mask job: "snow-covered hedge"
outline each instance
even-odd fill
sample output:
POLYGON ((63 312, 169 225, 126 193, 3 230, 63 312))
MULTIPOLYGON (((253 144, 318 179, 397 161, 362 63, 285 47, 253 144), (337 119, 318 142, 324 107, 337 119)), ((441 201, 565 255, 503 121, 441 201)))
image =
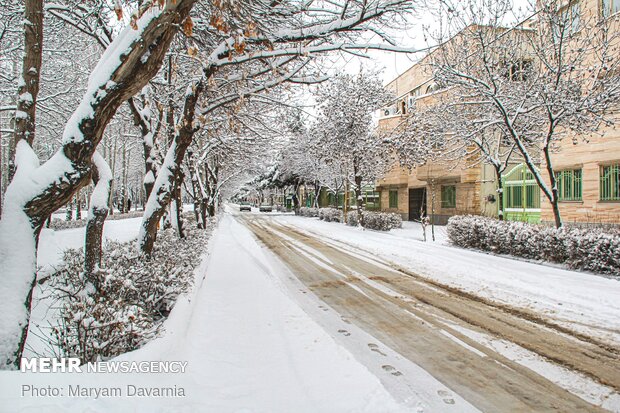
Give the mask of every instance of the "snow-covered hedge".
POLYGON ((328 222, 343 222, 343 212, 336 208, 320 208, 318 212, 319 219, 328 222))
MULTIPOLYGON (((363 219, 363 225, 365 228, 382 231, 388 231, 393 228, 402 228, 402 218, 400 214, 396 213, 366 211, 362 211, 363 219)), ((351 226, 358 226, 358 220, 359 216, 357 211, 351 211, 347 213, 347 224, 351 226)))
POLYGON ((135 241, 123 243, 108 242, 104 249, 102 268, 95 275, 100 291, 83 279, 83 254, 81 250, 66 250, 64 257, 64 262, 49 279, 49 286, 54 297, 59 300, 58 325, 52 327, 52 336, 63 357, 79 357, 83 363, 96 360, 104 360, 137 348, 155 336, 172 308, 179 294, 186 292, 192 285, 194 269, 198 266, 213 224, 206 230, 198 230, 193 222, 188 228, 186 238, 180 240, 172 229, 160 231, 150 261, 140 254, 135 241))
POLYGON ((301 207, 299 212, 300 216, 309 217, 318 217, 319 215, 319 209, 317 208, 301 207))
MULTIPOLYGON (((69 229, 78 228, 86 226, 87 220, 85 219, 73 220, 69 221, 62 219, 55 218, 51 221, 50 228, 57 230, 62 230, 69 229)), ((143 216, 143 211, 132 211, 123 214, 117 213, 113 215, 108 215, 107 220, 118 220, 123 219, 134 218, 143 216)))
POLYGON ((620 276, 620 231, 612 229, 564 228, 558 229, 548 226, 509 221, 501 221, 491 218, 476 216, 454 216, 449 219, 447 229, 448 236, 452 243, 461 247, 470 248, 533 259, 565 264, 570 268, 620 276))

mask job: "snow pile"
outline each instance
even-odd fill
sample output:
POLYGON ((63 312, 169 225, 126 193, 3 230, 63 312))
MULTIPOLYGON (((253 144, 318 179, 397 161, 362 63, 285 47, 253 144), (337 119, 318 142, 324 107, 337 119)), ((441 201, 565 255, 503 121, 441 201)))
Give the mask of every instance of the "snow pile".
MULTIPOLYGON (((363 220, 362 225, 364 228, 381 231, 388 231, 394 228, 402 228, 402 218, 400 214, 396 213, 366 211, 362 211, 362 218, 363 220)), ((359 215, 357 211, 350 211, 347 215, 347 224, 350 226, 358 226, 359 222, 358 221, 359 215)))
POLYGON ((318 215, 319 219, 328 222, 343 222, 343 212, 336 208, 319 208, 318 215))
POLYGON ((199 230, 195 228, 189 229, 187 238, 179 239, 172 229, 161 232, 150 260, 140 254, 135 242, 109 242, 104 250, 103 267, 96 272, 94 282, 97 288, 83 278, 83 254, 81 250, 72 249, 65 251, 64 262, 50 278, 52 294, 60 301, 58 325, 52 327, 52 336, 63 357, 79 357, 83 363, 112 357, 136 349, 155 336, 174 305, 178 296, 188 291, 192 284, 193 272, 200 262, 201 252, 205 247, 210 231, 199 230))
POLYGON ((566 264, 570 268, 620 276, 620 231, 610 229, 606 232, 598 228, 591 229, 581 228, 557 228, 541 225, 534 225, 520 222, 502 221, 490 218, 477 216, 453 216, 448 222, 447 233, 451 242, 460 247, 476 249, 526 258, 566 264))
POLYGON ((319 215, 319 209, 317 208, 301 207, 299 213, 300 216, 309 217, 318 217, 319 215))

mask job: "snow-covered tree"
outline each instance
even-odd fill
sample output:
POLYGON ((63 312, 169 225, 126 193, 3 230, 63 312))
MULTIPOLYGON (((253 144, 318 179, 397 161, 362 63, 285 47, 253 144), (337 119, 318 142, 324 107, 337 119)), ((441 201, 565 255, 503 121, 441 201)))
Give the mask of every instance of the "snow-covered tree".
POLYGON ((317 140, 326 162, 339 169, 346 182, 352 182, 360 216, 359 222, 362 222, 362 211, 363 207, 362 186, 363 182, 373 181, 389 166, 390 152, 375 132, 373 114, 390 100, 392 96, 383 86, 381 81, 376 74, 361 72, 357 75, 340 74, 320 88, 316 99, 320 107, 318 119, 312 127, 312 133, 317 135, 317 140))
MULTIPOLYGON (((147 205, 139 241, 144 252, 150 254, 155 240, 157 225, 180 183, 180 173, 185 154, 197 131, 204 127, 206 118, 217 109, 284 83, 312 83, 321 79, 321 74, 313 64, 315 55, 332 51, 360 53, 368 49, 404 51, 389 40, 384 28, 404 22, 400 16, 414 10, 416 3, 409 0, 352 0, 344 3, 291 1, 271 3, 260 1, 234 2, 183 0, 161 0, 150 2, 84 2, 69 0, 46 5, 45 10, 64 25, 57 38, 61 40, 65 28, 70 26, 93 39, 104 50, 95 68, 86 65, 90 74, 87 84, 80 87, 75 104, 65 105, 70 113, 64 125, 60 148, 42 165, 31 144, 22 138, 15 146, 15 176, 7 189, 0 229, 0 267, 4 268, 0 300, 3 317, 0 323, 0 362, 5 367, 16 366, 20 358, 28 328, 31 294, 35 280, 36 245, 41 228, 52 212, 68 202, 78 190, 89 184, 97 167, 100 181, 104 167, 99 168, 94 158, 108 126, 123 103, 137 94, 158 74, 165 58, 170 62, 173 56, 168 54, 174 42, 174 54, 194 63, 191 68, 183 72, 185 83, 176 83, 176 90, 184 90, 181 108, 175 108, 167 122, 168 134, 167 153, 155 179, 147 205), (383 43, 369 43, 360 36, 368 31, 378 34, 383 43), (118 17, 123 24, 110 25, 109 20, 118 17)), ((105 210, 104 199, 96 189, 97 197, 91 197, 91 209, 105 210)), ((78 52, 96 50, 90 46, 78 52)), ((39 97, 37 107, 44 100, 39 97)))
POLYGON ((523 159, 552 207, 557 228, 563 225, 558 206, 559 194, 551 155, 562 139, 576 139, 598 133, 602 126, 611 124, 615 121, 613 113, 620 103, 620 63, 617 52, 620 32, 615 21, 601 21, 597 13, 589 14, 581 10, 578 2, 565 2, 554 0, 539 2, 534 16, 508 28, 504 26, 513 14, 512 2, 508 0, 495 1, 442 2, 442 21, 448 21, 449 33, 458 35, 448 41, 441 34, 436 40, 442 45, 433 54, 433 65, 437 83, 450 88, 449 94, 455 98, 452 103, 457 113, 462 110, 470 132, 477 130, 479 135, 509 137, 508 149, 514 148, 523 159), (538 158, 543 162, 546 180, 536 166, 538 158))

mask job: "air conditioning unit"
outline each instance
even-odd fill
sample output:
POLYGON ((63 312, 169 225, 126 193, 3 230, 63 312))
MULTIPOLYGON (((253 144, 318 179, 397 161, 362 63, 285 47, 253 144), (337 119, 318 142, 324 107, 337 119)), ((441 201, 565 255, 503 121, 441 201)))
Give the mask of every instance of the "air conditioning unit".
POLYGON ((415 108, 416 104, 416 97, 414 96, 409 96, 407 99, 407 106, 410 110, 414 108, 415 108))
POLYGON ((397 114, 397 109, 398 108, 394 107, 383 108, 383 116, 387 117, 388 116, 393 116, 393 115, 397 114))

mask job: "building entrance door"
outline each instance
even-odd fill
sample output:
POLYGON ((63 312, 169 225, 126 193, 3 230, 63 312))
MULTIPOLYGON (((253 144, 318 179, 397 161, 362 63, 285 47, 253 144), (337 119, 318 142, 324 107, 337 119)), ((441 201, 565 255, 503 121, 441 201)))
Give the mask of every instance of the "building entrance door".
POLYGON ((409 200, 408 207, 409 205, 408 220, 411 221, 420 221, 421 217, 421 212, 426 215, 426 188, 409 188, 409 200))

